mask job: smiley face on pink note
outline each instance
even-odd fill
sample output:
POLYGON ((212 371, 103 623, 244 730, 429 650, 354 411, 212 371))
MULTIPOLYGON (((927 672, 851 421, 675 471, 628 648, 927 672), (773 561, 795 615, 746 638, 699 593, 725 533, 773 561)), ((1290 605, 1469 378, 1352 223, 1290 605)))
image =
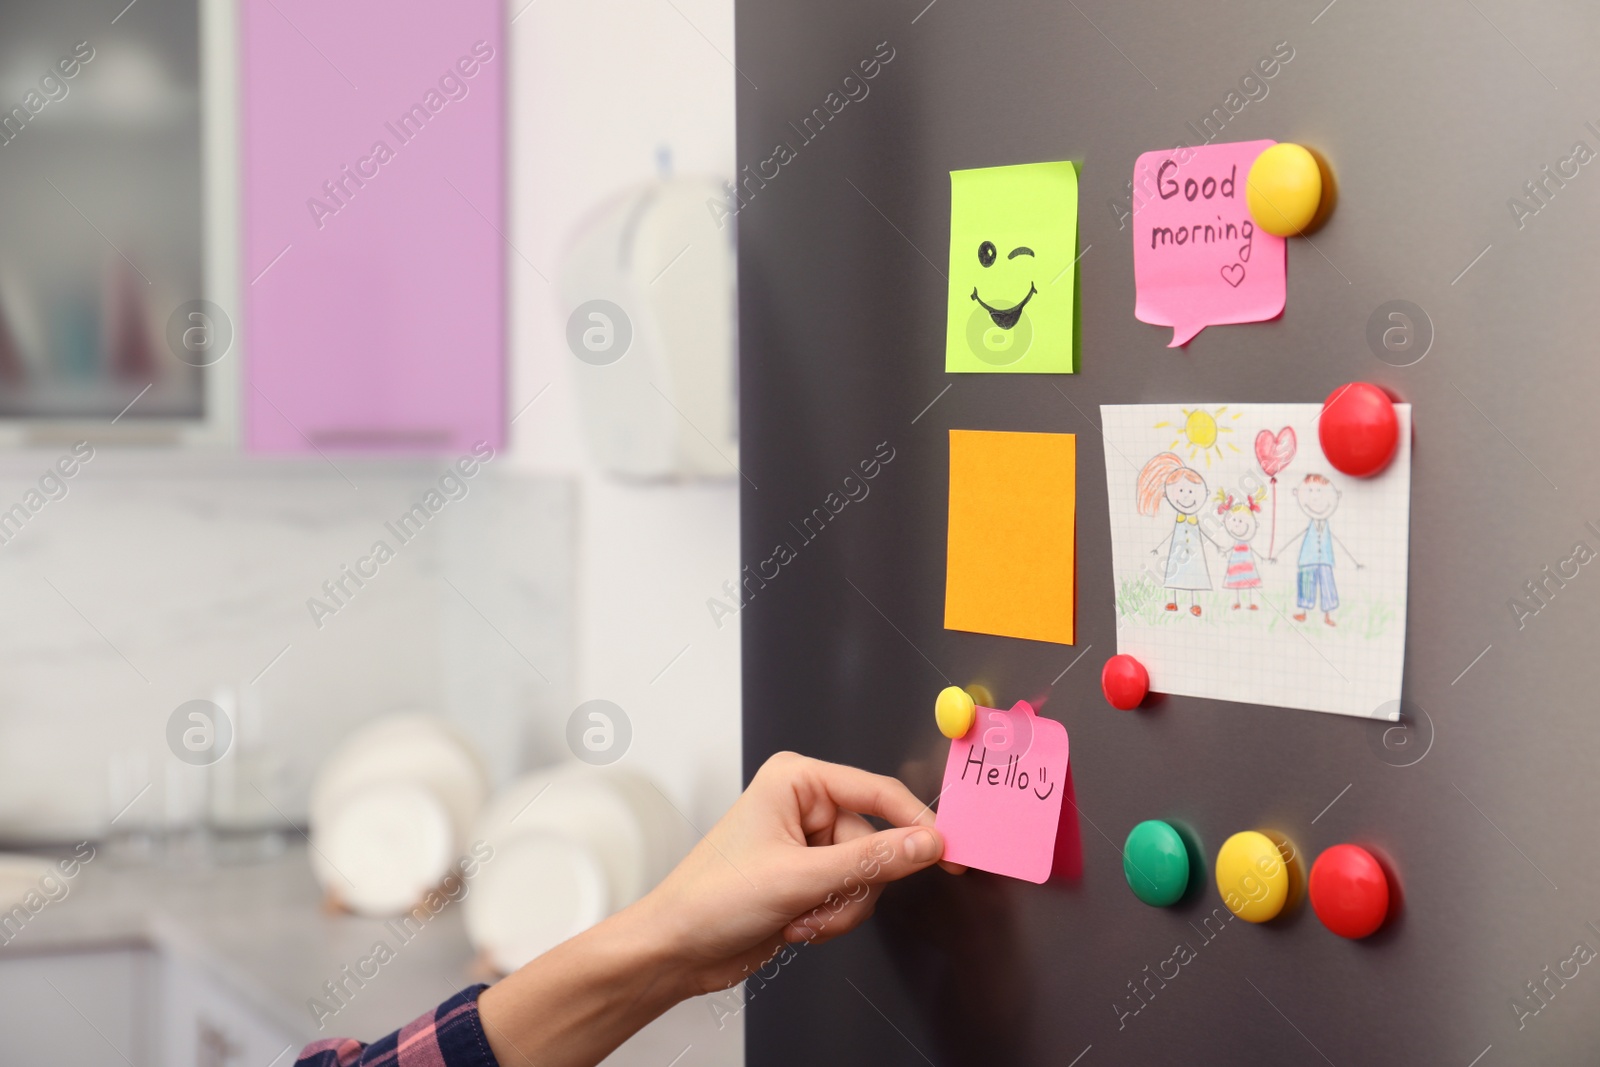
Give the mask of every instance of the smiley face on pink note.
POLYGON ((1019 702, 1009 711, 980 707, 967 734, 951 742, 935 824, 945 839, 944 860, 1042 884, 1051 876, 1063 798, 1068 791, 1069 743, 1065 728, 1057 721, 1037 716, 1028 702, 1019 702))
POLYGON ((1137 319, 1175 329, 1169 347, 1181 347, 1207 326, 1264 321, 1282 314, 1286 296, 1286 256, 1284 240, 1257 228, 1246 206, 1247 177, 1256 156, 1276 142, 1263 140, 1143 153, 1135 163, 1133 182, 1133 232, 1137 319))

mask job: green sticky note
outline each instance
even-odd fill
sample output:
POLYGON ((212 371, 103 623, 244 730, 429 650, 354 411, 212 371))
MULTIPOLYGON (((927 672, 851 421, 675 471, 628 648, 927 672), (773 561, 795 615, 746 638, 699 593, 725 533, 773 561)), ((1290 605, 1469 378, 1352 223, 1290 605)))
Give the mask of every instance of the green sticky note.
POLYGON ((983 373, 1073 373, 1074 291, 1078 202, 1077 171, 1070 161, 951 171, 952 199, 946 361, 946 372, 983 373))

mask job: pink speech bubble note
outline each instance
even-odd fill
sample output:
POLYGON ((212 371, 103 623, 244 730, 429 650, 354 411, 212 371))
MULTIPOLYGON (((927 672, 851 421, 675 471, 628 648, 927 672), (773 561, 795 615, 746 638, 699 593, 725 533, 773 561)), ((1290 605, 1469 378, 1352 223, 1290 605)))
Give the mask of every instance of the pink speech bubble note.
POLYGON ((1265 321, 1282 314, 1286 293, 1286 241, 1256 228, 1246 205, 1247 175, 1257 155, 1277 142, 1260 140, 1143 153, 1136 161, 1133 179, 1133 232, 1137 319, 1147 323, 1174 327, 1170 348, 1183 346, 1207 326, 1265 321))
POLYGON ((1064 726, 1055 720, 1038 717, 1028 702, 1020 701, 1009 711, 978 707, 975 723, 965 736, 952 742, 935 822, 945 841, 944 860, 1042 884, 1049 879, 1056 857, 1057 833, 1069 772, 1069 739, 1064 726))

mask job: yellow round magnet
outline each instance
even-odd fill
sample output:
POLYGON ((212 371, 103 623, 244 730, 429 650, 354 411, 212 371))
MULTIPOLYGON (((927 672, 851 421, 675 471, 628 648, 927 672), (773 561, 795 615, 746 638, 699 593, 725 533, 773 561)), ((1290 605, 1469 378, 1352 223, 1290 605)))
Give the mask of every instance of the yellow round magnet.
POLYGON ((1314 156, 1301 145, 1290 143, 1280 143, 1267 148, 1256 158, 1247 175, 1247 205, 1250 215, 1261 229, 1276 236, 1289 237, 1304 230, 1315 216, 1322 200, 1323 186, 1321 171, 1314 156))
POLYGON ((959 687, 951 686, 941 691, 936 701, 936 720, 942 734, 951 739, 958 739, 966 734, 974 724, 976 704, 972 696, 959 687))
POLYGON ((1219 849, 1215 866, 1217 887, 1226 907, 1237 917, 1253 923, 1266 922, 1277 916, 1286 904, 1289 886, 1289 870, 1276 844, 1262 832, 1244 830, 1229 837, 1219 849))

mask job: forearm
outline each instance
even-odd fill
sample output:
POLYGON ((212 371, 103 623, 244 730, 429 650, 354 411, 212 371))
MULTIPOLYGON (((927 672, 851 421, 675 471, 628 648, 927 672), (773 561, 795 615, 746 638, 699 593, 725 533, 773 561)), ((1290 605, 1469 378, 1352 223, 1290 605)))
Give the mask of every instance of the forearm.
POLYGON ((542 955, 486 991, 479 998, 479 1016, 492 1050, 501 1067, 585 1067, 599 1063, 628 1037, 688 995, 690 991, 660 923, 652 916, 653 902, 649 897, 542 955))
POLYGON ((314 1043, 301 1054, 304 1067, 429 1064, 445 1067, 593 1067, 644 1026, 685 998, 730 988, 797 938, 816 944, 849 932, 871 916, 881 886, 939 862, 943 846, 927 806, 896 779, 781 752, 765 762, 739 800, 666 879, 640 901, 532 961, 493 987, 473 986, 408 1025, 368 1045, 337 1037, 314 1043), (891 828, 876 832, 864 815, 889 821, 891 828), (825 911, 825 930, 813 927, 808 917, 825 911))

